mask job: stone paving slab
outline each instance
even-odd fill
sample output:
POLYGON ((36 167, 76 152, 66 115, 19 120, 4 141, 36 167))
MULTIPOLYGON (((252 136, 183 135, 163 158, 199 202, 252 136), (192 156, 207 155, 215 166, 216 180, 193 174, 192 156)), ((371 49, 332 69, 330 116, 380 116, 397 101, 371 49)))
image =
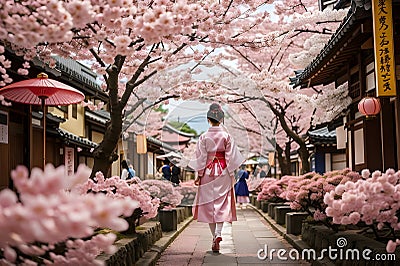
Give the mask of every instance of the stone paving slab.
POLYGON ((201 265, 211 266, 262 265, 312 265, 304 261, 280 261, 274 257, 272 261, 270 259, 262 260, 257 257, 257 251, 268 245, 268 248, 283 249, 289 250, 293 247, 279 234, 272 228, 258 212, 251 208, 237 210, 238 221, 231 223, 224 223, 220 245, 220 253, 215 253, 211 252, 212 236, 207 223, 191 222, 162 253, 156 264, 160 266, 201 265))

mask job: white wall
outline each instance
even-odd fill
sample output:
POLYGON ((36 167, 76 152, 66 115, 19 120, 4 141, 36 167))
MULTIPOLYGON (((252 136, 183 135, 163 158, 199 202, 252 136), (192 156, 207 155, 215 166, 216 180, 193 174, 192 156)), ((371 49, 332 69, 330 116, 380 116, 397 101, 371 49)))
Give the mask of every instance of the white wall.
POLYGON ((355 131, 354 132, 354 136, 355 162, 356 166, 358 164, 362 164, 365 162, 364 153, 364 141, 363 130, 362 128, 355 131))

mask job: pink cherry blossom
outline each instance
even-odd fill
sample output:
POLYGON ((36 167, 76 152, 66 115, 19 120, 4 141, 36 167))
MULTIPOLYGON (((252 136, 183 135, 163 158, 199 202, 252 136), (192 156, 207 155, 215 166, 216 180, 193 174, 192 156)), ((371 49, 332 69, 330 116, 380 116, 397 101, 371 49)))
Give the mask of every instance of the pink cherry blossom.
MULTIPOLYGON (((194 74, 198 69, 193 69, 173 80, 174 86, 158 86, 154 83, 164 75, 161 70, 170 71, 177 67, 200 62, 206 65, 205 56, 216 65, 225 61, 234 62, 241 75, 256 82, 255 90, 259 92, 260 99, 284 99, 287 103, 294 99, 293 109, 285 110, 287 117, 296 116, 295 124, 310 126, 312 107, 319 106, 317 97, 311 97, 302 91, 289 89, 287 79, 299 65, 306 65, 317 55, 330 35, 324 34, 326 30, 334 31, 339 25, 339 21, 346 15, 346 10, 326 10, 319 13, 316 1, 304 0, 302 4, 308 12, 301 9, 296 1, 277 3, 275 11, 265 12, 263 3, 259 1, 234 1, 230 3, 211 3, 207 1, 138 1, 125 0, 105 1, 72 0, 68 1, 30 1, 7 1, 2 10, 3 15, 0 24, 0 40, 18 55, 28 60, 38 57, 51 67, 55 65, 50 56, 55 55, 93 62, 92 68, 103 77, 101 87, 114 98, 110 103, 121 104, 121 108, 110 107, 111 112, 123 112, 146 98, 146 103, 135 108, 134 113, 139 113, 162 97, 180 97, 184 99, 203 99, 212 96, 223 98, 223 95, 244 95, 237 92, 236 88, 245 88, 249 91, 249 86, 222 86, 213 80, 214 86, 206 86, 197 82, 194 74), (105 69, 120 55, 124 56, 123 64, 111 74, 119 78, 117 83, 108 83, 109 74, 105 69), (260 58, 260 54, 276 55, 281 60, 274 60, 274 56, 260 58), (123 80, 130 80, 137 75, 133 84, 118 82, 123 80), (190 86, 179 86, 189 80, 195 83, 190 86), (134 93, 137 97, 128 97, 134 93)), ((321 95, 320 101, 331 100, 329 95, 334 95, 340 99, 339 104, 325 104, 325 106, 335 106, 327 112, 319 110, 314 118, 333 117, 345 107, 350 97, 339 92, 345 89, 332 90, 329 86, 324 92, 325 100, 321 95)), ((12 65, 5 60, 0 60, 0 71, 7 71, 12 65)), ((2 86, 12 81, 9 77, 2 77, 2 86)), ((282 133, 280 143, 286 143, 286 135, 282 133)), ((307 128, 303 126, 301 134, 306 132, 307 128)), ((283 101, 278 100, 275 104, 282 105, 283 101)), ((112 130, 117 129, 111 120, 112 130)), ((108 169, 93 169, 103 171, 108 169)))
POLYGON ((115 235, 99 236, 94 233, 97 228, 109 228, 114 230, 123 231, 128 228, 128 224, 122 216, 131 216, 134 209, 139 208, 139 203, 129 198, 119 197, 110 197, 101 193, 97 194, 89 193, 78 193, 78 187, 83 186, 89 181, 90 169, 84 166, 79 166, 77 173, 69 177, 64 177, 64 167, 55 168, 51 165, 46 165, 45 169, 33 169, 29 178, 27 168, 19 165, 11 174, 19 194, 18 198, 15 192, 5 189, 0 192, 0 230, 4 233, 0 234, 0 246, 4 251, 3 263, 23 262, 32 263, 28 258, 33 256, 47 264, 56 264, 61 262, 69 264, 84 263, 96 263, 96 258, 102 251, 111 252, 115 251, 113 244, 115 240, 115 235), (56 255, 52 252, 55 248, 55 244, 64 242, 71 238, 75 238, 74 242, 70 242, 64 253, 56 255), (50 257, 44 254, 49 251, 50 257))
MULTIPOLYGON (((315 173, 308 173, 301 176, 284 176, 279 180, 271 178, 270 179, 266 178, 266 182, 264 183, 261 191, 258 196, 258 200, 288 201, 292 209, 305 211, 310 213, 317 220, 325 220, 328 214, 330 216, 337 213, 336 208, 340 208, 348 205, 335 205, 334 194, 340 188, 352 187, 351 185, 341 184, 344 181, 348 181, 350 180, 354 182, 360 179, 361 176, 352 172, 348 169, 343 169, 345 170, 328 172, 322 176, 315 173)), ((344 201, 353 203, 354 197, 350 195, 345 195, 344 201)), ((356 215, 351 216, 351 222, 356 220, 356 215)), ((350 223, 350 221, 346 221, 345 222, 350 223)))
MULTIPOLYGON (((330 192, 328 196, 325 196, 324 201, 327 206, 326 211, 327 215, 333 218, 333 223, 350 224, 356 224, 363 222, 368 225, 376 226, 377 230, 382 230, 385 226, 389 226, 395 230, 400 230, 397 214, 400 207, 400 197, 397 196, 400 183, 400 172, 396 172, 392 169, 388 169, 385 173, 378 171, 373 172, 370 178, 370 170, 362 170, 363 179, 355 181, 348 180, 344 185, 339 185, 335 190, 330 192)), ((396 247, 396 243, 390 240, 386 248, 392 252, 396 247)))
POLYGON ((29 71, 27 69, 19 68, 17 71, 18 74, 21 75, 28 75, 29 73, 29 71))
POLYGON ((18 201, 18 199, 14 192, 9 189, 4 189, 0 191, 0 207, 2 208, 6 208, 16 204, 18 201))
POLYGON ((156 180, 145 180, 140 183, 140 186, 144 188, 145 190, 149 191, 152 197, 159 198, 161 202, 165 205, 170 205, 173 207, 175 207, 180 204, 181 201, 183 197, 178 191, 172 184, 172 183, 168 181, 156 180))
POLYGON ((395 241, 389 240, 387 244, 386 251, 389 253, 394 253, 396 249, 397 245, 395 241))

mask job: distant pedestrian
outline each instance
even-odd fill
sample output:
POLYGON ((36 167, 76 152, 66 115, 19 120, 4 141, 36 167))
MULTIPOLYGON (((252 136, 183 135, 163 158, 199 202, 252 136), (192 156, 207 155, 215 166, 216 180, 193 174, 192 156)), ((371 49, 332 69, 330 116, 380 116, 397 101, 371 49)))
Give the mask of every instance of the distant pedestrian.
POLYGON ((238 171, 237 172, 235 176, 235 180, 236 182, 238 181, 240 177, 243 173, 245 170, 244 168, 246 168, 242 165, 238 171))
POLYGON ((129 169, 128 164, 126 160, 123 160, 121 163, 122 172, 121 173, 121 179, 123 180, 127 180, 129 176, 129 169))
POLYGON ((198 176, 195 181, 195 185, 199 185, 193 207, 193 217, 200 222, 208 223, 213 237, 212 251, 219 252, 220 247, 219 244, 222 240, 221 233, 224 222, 237 221, 234 191, 233 189, 234 179, 233 172, 244 162, 245 158, 241 155, 229 133, 219 125, 223 122, 224 112, 219 104, 212 103, 207 113, 207 117, 211 127, 199 137, 195 153, 196 158, 189 163, 189 166, 197 172, 198 176))
POLYGON ((171 171, 171 182, 175 184, 175 185, 179 185, 180 181, 181 173, 181 169, 177 166, 174 164, 172 164, 171 171))
POLYGON ((131 179, 135 177, 136 175, 136 171, 134 169, 132 164, 130 164, 128 170, 129 174, 128 179, 131 179))
POLYGON ((264 169, 264 167, 262 164, 261 169, 259 175, 260 178, 264 178, 267 177, 267 174, 264 169))
POLYGON ((255 177, 260 177, 257 175, 259 175, 261 168, 257 165, 253 173, 254 178, 255 177))
POLYGON ((164 162, 163 168, 162 166, 161 170, 163 174, 163 178, 169 181, 171 181, 171 176, 172 176, 170 163, 168 162, 170 161, 166 160, 164 162))
POLYGON ((246 179, 250 178, 249 177, 249 173, 245 170, 245 166, 243 165, 242 164, 241 169, 238 173, 238 179, 235 185, 235 190, 236 200, 240 207, 242 208, 242 204, 246 204, 250 202, 249 196, 249 192, 246 179))

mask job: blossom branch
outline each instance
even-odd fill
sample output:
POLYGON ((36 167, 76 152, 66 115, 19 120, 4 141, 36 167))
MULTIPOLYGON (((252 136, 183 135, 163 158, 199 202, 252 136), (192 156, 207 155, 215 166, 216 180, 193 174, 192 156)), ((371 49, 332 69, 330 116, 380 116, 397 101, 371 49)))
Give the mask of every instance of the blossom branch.
POLYGON ((259 67, 246 56, 233 46, 231 46, 236 52, 248 62, 257 70, 260 72, 262 71, 259 67))

